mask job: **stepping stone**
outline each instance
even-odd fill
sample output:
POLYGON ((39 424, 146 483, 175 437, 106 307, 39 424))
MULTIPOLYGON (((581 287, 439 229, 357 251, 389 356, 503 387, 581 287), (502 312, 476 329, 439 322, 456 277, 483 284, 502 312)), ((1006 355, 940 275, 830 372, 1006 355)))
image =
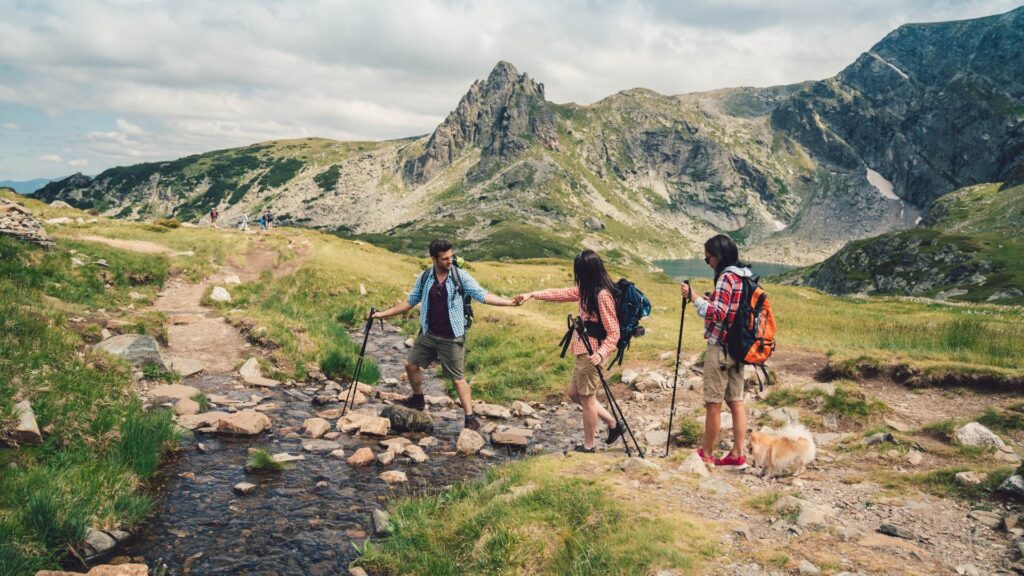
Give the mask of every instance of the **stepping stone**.
POLYGON ((351 466, 363 466, 368 465, 374 461, 375 457, 371 449, 367 447, 362 447, 356 451, 353 455, 348 458, 347 463, 351 466))
POLYGON ((313 439, 311 440, 304 440, 302 443, 303 450, 314 453, 328 453, 341 448, 341 444, 333 441, 313 439))
POLYGON ((241 435, 257 435, 270 428, 271 424, 269 417, 259 412, 248 410, 244 410, 234 414, 230 414, 220 419, 217 425, 217 431, 221 433, 241 435))
POLYGON ((200 372, 204 369, 204 364, 200 361, 192 359, 178 358, 172 358, 169 363, 169 366, 172 371, 176 372, 183 378, 191 376, 200 372))
POLYGON ((158 403, 170 400, 176 401, 186 398, 191 398, 200 393, 199 389, 192 386, 177 384, 166 384, 154 387, 149 390, 148 395, 153 401, 158 403))
POLYGON ((263 377, 261 371, 258 360, 253 356, 246 361, 238 371, 245 382, 251 385, 263 387, 275 387, 279 385, 279 381, 274 380, 263 377))
POLYGON ((467 428, 463 428, 460 433, 456 443, 457 451, 465 455, 472 455, 477 453, 485 446, 485 442, 482 436, 478 433, 467 428))
POLYGON ((142 366, 146 364, 155 364, 164 369, 167 367, 160 353, 157 341, 151 336, 139 334, 122 334, 100 342, 94 346, 95 350, 103 351, 124 359, 134 366, 142 366))
POLYGON ((389 484, 403 483, 408 481, 407 476, 404 472, 395 470, 382 472, 379 476, 379 478, 389 484))
POLYGON ((252 493, 256 490, 256 485, 251 483, 246 482, 242 482, 234 485, 233 490, 238 493, 244 495, 252 493))

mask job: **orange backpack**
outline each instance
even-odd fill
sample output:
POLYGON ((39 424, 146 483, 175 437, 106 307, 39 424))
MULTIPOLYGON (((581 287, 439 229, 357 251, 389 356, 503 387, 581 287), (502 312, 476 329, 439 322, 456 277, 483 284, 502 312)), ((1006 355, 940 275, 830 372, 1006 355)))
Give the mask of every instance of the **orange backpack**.
POLYGON ((741 277, 742 289, 739 307, 734 319, 728 327, 726 338, 726 351, 730 357, 736 359, 737 364, 747 364, 755 366, 755 374, 763 392, 764 384, 756 369, 759 368, 764 375, 766 381, 770 380, 764 364, 775 350, 775 320, 767 294, 758 284, 758 278, 741 277))

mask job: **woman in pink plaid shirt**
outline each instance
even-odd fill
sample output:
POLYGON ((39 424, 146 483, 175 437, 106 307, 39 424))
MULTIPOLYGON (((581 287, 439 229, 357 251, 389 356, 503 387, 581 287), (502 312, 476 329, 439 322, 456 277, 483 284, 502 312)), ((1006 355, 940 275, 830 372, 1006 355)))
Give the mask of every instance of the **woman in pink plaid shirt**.
POLYGON ((574 259, 574 277, 575 287, 551 289, 522 294, 515 300, 523 302, 533 299, 552 302, 579 302, 579 315, 585 323, 593 354, 588 356, 584 344, 578 334, 574 335, 571 347, 575 362, 568 392, 571 399, 583 407, 584 443, 574 448, 577 452, 593 453, 595 448, 595 433, 598 417, 609 426, 606 444, 613 444, 625 430, 623 424, 619 422, 599 403, 596 396, 601 384, 596 368, 615 351, 619 337, 619 331, 615 302, 616 290, 598 254, 591 250, 585 250, 574 259))

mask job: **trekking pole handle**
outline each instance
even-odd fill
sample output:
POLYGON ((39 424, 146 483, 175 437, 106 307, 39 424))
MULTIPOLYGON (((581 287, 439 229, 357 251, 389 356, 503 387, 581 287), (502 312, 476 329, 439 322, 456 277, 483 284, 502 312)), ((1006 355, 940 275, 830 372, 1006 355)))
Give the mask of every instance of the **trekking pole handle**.
MULTIPOLYGON (((374 315, 377 311, 375 307, 371 306, 367 317, 366 324, 364 328, 364 333, 368 334, 372 327, 374 318, 374 315)), ((380 319, 382 329, 383 331, 383 319, 380 319)))
POLYGON ((683 282, 687 287, 688 288, 688 292, 691 296, 691 298, 683 297, 683 303, 684 307, 687 302, 692 300, 692 288, 688 279, 684 279, 683 282))

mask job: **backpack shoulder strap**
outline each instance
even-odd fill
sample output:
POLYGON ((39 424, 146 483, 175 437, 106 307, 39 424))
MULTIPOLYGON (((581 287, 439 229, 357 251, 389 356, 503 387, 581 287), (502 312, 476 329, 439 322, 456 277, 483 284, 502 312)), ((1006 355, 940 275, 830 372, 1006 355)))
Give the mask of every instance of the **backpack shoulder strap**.
POLYGON ((428 275, 431 273, 432 268, 428 268, 421 273, 419 281, 419 289, 422 294, 428 275))
POLYGON ((456 290, 459 295, 462 296, 464 295, 463 285, 462 284, 458 266, 453 264, 451 273, 453 274, 453 279, 456 286, 456 290))

